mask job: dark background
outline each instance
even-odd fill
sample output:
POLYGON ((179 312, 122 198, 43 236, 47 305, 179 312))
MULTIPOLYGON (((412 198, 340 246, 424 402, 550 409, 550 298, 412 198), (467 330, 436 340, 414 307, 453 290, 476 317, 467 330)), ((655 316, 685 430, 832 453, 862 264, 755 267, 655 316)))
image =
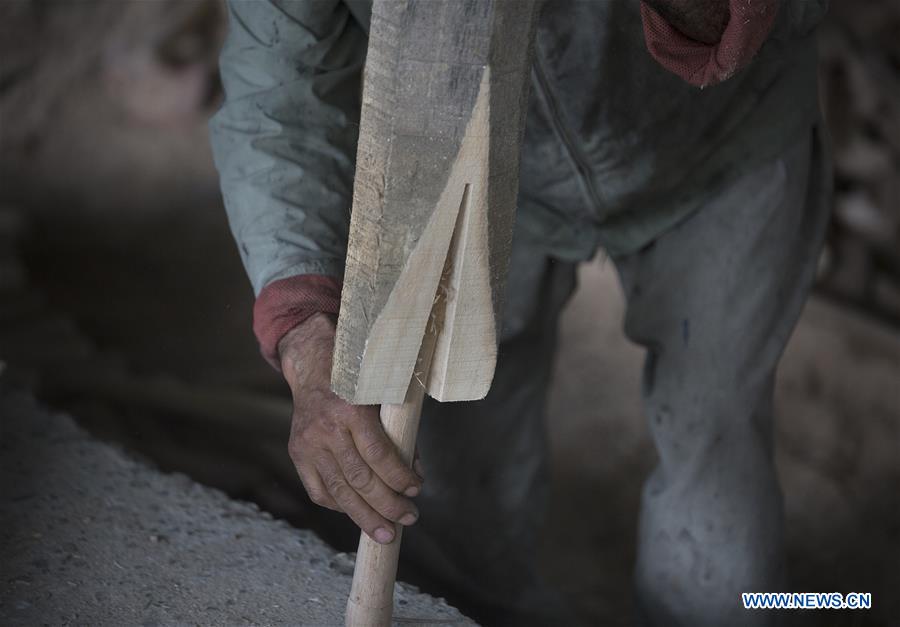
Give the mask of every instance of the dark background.
MULTIPOLYGON (((0 5, 0 357, 3 382, 31 388, 44 400, 73 414, 97 436, 120 443, 166 470, 179 470, 302 526, 312 526, 341 549, 354 549, 354 534, 308 506, 285 450, 290 407, 285 384, 259 357, 250 328, 252 295, 228 230, 208 145, 206 121, 222 96, 214 62, 224 31, 224 10, 217 0, 95 1, 1 0, 0 5)), ((816 292, 793 338, 779 375, 778 463, 788 506, 791 569, 795 591, 873 591, 876 609, 865 613, 827 613, 829 625, 900 625, 900 327, 900 2, 836 0, 820 32, 822 97, 834 145, 836 166, 834 218, 816 292)), ((641 352, 620 337, 621 295, 611 268, 600 259, 584 267, 580 291, 565 316, 549 417, 554 459, 554 504, 543 550, 547 572, 586 617, 601 624, 629 624, 631 567, 639 485, 654 461, 637 398, 641 352)))

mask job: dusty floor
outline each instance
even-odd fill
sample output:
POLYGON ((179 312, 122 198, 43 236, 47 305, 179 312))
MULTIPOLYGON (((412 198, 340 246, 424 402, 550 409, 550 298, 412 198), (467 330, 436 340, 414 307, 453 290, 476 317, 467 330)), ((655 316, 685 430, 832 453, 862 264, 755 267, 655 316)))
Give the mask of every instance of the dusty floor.
MULTIPOLYGON (((0 387, 0 542, 4 576, 0 589, 0 620, 4 625, 71 624, 111 625, 252 624, 341 625, 353 571, 352 557, 334 552, 310 531, 294 529, 251 504, 235 501, 220 492, 195 483, 183 475, 164 474, 130 457, 127 453, 93 439, 65 415, 50 413, 24 393, 0 387)), ((473 625, 447 604, 401 584, 395 592, 395 624, 438 625, 473 625)))

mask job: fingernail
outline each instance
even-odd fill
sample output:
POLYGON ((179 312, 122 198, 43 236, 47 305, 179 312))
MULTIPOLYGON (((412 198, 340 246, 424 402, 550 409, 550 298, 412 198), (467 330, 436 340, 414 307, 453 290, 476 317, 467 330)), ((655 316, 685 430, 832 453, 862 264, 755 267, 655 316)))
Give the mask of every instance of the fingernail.
POLYGON ((419 493, 419 488, 416 486, 411 486, 404 491, 404 495, 408 496, 409 497, 414 497, 418 495, 419 493))
POLYGON ((376 529, 373 535, 375 540, 380 543, 384 544, 388 544, 393 540, 394 534, 389 530, 385 528, 381 527, 376 529))

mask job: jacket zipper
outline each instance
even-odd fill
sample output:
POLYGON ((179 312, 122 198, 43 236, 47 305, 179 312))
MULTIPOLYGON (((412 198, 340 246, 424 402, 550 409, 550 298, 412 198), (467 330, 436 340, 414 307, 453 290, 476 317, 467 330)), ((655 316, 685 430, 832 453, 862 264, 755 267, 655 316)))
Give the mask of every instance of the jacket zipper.
POLYGON ((536 52, 533 65, 535 76, 541 92, 542 97, 547 107, 551 124, 558 139, 562 143, 578 177, 584 195, 592 207, 594 216, 601 205, 592 181, 589 175, 590 169, 570 138, 559 117, 558 107, 551 93, 541 61, 539 46, 535 41, 536 52))

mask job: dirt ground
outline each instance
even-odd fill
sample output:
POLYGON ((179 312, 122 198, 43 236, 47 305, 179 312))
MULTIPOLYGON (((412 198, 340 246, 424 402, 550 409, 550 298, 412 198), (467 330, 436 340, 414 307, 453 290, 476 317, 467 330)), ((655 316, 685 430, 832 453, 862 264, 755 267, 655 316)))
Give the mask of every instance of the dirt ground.
MULTIPOLYGON (((115 68, 101 68, 65 86, 66 95, 41 122, 40 134, 0 147, 0 243, 15 242, 16 258, 0 248, 0 355, 12 372, 76 415, 94 432, 139 451, 167 470, 180 470, 300 525, 315 523, 286 456, 287 403, 284 386, 258 355, 250 329, 251 293, 225 223, 203 119, 209 108, 182 117, 192 104, 161 99, 150 112, 110 93, 115 68), (131 376, 129 387, 90 387, 80 377, 100 364, 131 376), (152 404, 141 390, 172 389, 172 381, 180 392, 167 404, 152 404), (213 402, 237 392, 248 404, 213 402)), ((814 298, 806 310, 785 356, 778 382, 778 462, 788 506, 790 559, 795 591, 873 591, 876 608, 868 614, 829 614, 824 625, 900 625, 900 618, 900 410, 900 331, 828 301, 814 298)), ((612 268, 598 261, 583 267, 580 289, 565 315, 549 416, 553 455, 554 503, 543 553, 547 572, 591 624, 630 625, 630 580, 640 483, 655 462, 637 397, 642 353, 621 336, 622 300, 612 268)), ((128 72, 139 90, 173 89, 191 95, 207 91, 196 68, 162 75, 154 70, 128 72)))

